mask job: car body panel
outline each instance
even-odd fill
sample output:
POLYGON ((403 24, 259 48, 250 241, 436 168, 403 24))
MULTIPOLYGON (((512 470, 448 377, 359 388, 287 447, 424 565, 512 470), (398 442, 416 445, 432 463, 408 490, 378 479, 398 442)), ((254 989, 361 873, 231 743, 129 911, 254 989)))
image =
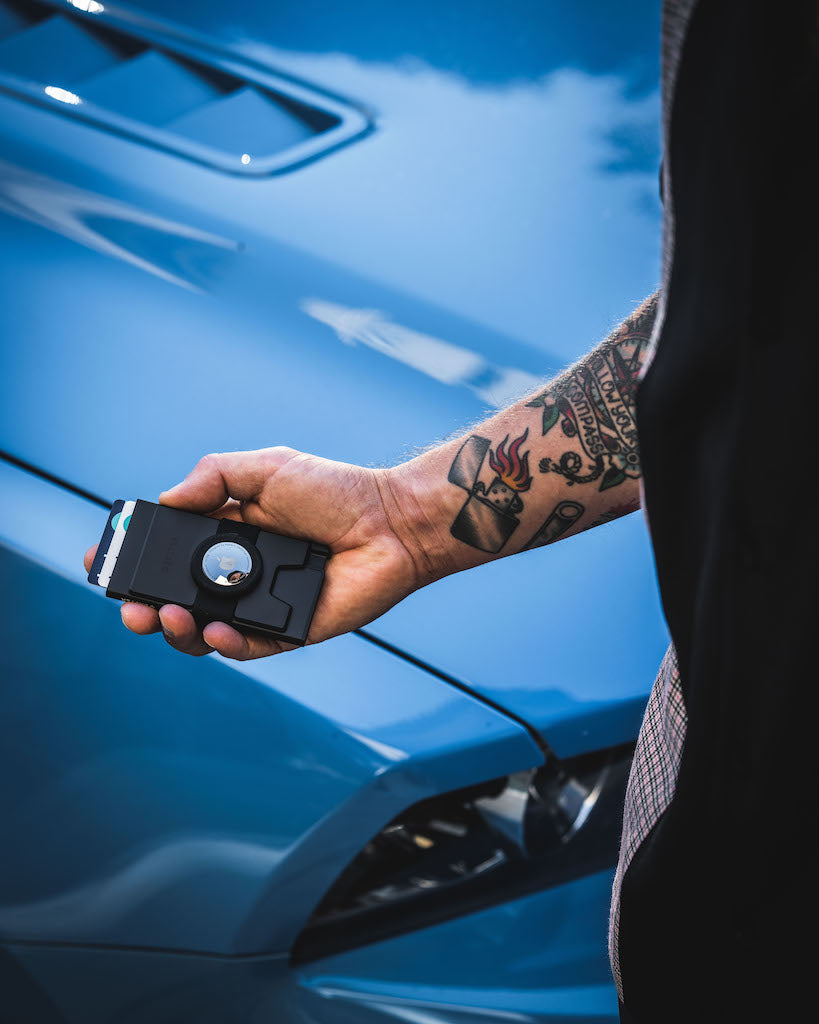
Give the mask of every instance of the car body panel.
MULTIPOLYGON (((469 323, 527 343, 544 355, 538 375, 587 349, 657 284, 659 250, 657 36, 659 5, 648 0, 615 9, 605 4, 518 1, 514 4, 415 4, 411 12, 367 2, 338 11, 331 3, 245 4, 240 10, 217 2, 142 3, 109 5, 109 9, 138 21, 160 18, 172 33, 208 40, 217 67, 221 53, 233 54, 340 95, 371 110, 376 129, 365 138, 286 176, 248 181, 213 172, 15 101, 3 101, 4 158, 71 184, 138 200, 140 208, 199 226, 231 225, 227 238, 252 228, 377 283, 464 317, 469 323)), ((345 303, 345 294, 318 295, 345 303)))
MULTIPOLYGON (((103 497, 149 497, 176 481, 206 452, 285 444, 341 460, 373 465, 394 462, 532 387, 594 341, 654 285, 658 229, 656 182, 649 153, 641 153, 657 101, 633 68, 612 66, 602 75, 545 54, 542 68, 511 80, 439 67, 280 49, 236 37, 236 28, 218 4, 175 9, 187 33, 213 32, 244 57, 367 103, 377 96, 376 128, 369 136, 288 175, 242 181, 12 99, 0 97, 6 139, 0 184, 6 257, 0 267, 7 319, 16 332, 4 347, 0 372, 15 383, 0 413, 0 447, 103 497)), ((555 739, 568 752, 632 735, 666 639, 644 531, 635 519, 511 564, 482 570, 484 587, 454 579, 417 596, 373 628, 374 634, 445 670, 544 730, 553 726, 563 692, 582 724, 555 739), (485 652, 458 642, 476 623, 523 635, 526 665, 543 665, 522 683, 500 641, 485 652), (593 565, 605 539, 606 577, 566 581, 574 566, 593 565), (541 617, 562 623, 548 659, 542 659, 541 617), (543 590, 544 573, 562 580, 535 602, 509 601, 510 587, 530 595, 543 590), (449 647, 436 625, 454 597, 458 606, 449 647), (595 653, 591 662, 570 657, 583 646, 595 653)))
POLYGON ((10 994, 35 990, 42 1006, 38 1024, 130 1024, 134 1021, 169 1024, 186 1018, 209 1024, 240 1021, 244 1024, 386 1024, 397 1021, 431 1024, 485 1024, 493 1021, 526 1024, 615 1024, 619 1017, 601 934, 605 928, 605 907, 611 887, 611 874, 606 872, 383 942, 376 943, 294 969, 284 957, 199 957, 183 953, 165 954, 10 944, 6 952, 10 994))
POLYGON ((0 935, 9 939, 95 943, 236 953, 287 951, 323 892, 366 842, 397 813, 422 798, 542 763, 543 755, 524 728, 478 700, 354 635, 275 659, 238 664, 218 658, 188 659, 160 642, 129 635, 118 622, 118 605, 88 584, 76 557, 85 533, 102 527, 106 512, 88 501, 0 461, 4 501, 0 522, 3 578, 16 580, 14 601, 4 605, 4 625, 9 637, 0 654, 6 689, 0 709, 3 741, 0 818, 7 836, 0 875, 0 935))
POLYGON ((551 546, 521 553, 448 578, 411 596, 368 628, 371 632, 451 674, 536 727, 559 756, 568 757, 598 747, 627 743, 635 737, 644 711, 646 687, 653 680, 667 644, 666 629, 654 587, 654 570, 648 535, 639 512, 551 546), (445 621, 445 630, 434 626, 445 621))

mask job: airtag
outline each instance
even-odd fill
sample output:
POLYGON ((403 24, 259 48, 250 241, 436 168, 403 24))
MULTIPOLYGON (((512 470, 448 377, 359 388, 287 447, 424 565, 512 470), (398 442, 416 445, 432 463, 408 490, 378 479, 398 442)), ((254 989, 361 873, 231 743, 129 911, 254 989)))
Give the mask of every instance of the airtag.
POLYGON ((202 570, 205 576, 214 583, 227 587, 234 586, 244 581, 250 573, 252 568, 252 560, 249 552, 243 547, 233 541, 217 542, 206 551, 202 560, 202 570))

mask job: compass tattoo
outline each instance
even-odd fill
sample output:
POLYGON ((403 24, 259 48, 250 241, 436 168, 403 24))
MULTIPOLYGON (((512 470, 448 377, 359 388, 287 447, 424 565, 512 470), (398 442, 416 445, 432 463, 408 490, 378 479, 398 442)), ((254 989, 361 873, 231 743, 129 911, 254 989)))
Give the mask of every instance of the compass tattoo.
POLYGON ((645 358, 656 316, 658 297, 656 293, 584 360, 573 367, 526 405, 542 410, 542 432, 544 436, 554 430, 573 444, 557 458, 542 458, 539 463, 540 473, 555 473, 564 477, 569 485, 597 482, 599 492, 614 487, 629 479, 642 475, 635 418, 635 399, 638 377, 645 358))

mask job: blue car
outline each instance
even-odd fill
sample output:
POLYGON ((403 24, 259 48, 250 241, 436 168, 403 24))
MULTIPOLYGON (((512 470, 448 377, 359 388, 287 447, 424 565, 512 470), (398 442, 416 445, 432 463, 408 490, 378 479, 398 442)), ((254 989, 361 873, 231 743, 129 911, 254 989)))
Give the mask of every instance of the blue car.
POLYGON ((363 630, 277 658, 245 663, 184 657, 157 638, 140 639, 120 627, 118 605, 86 581, 81 554, 99 537, 113 499, 148 498, 181 479, 204 453, 282 444, 359 465, 389 465, 487 415, 587 351, 657 286, 659 255, 657 36, 656 3, 418 0, 414 4, 184 0, 0 0, 0 297, 2 301, 0 440, 2 615, 0 734, 0 1022, 92 1024, 267 1022, 286 1024, 615 1022, 618 1010, 606 956, 607 915, 625 781, 648 690, 667 642, 645 525, 639 513, 552 545, 453 576, 418 592, 363 630))

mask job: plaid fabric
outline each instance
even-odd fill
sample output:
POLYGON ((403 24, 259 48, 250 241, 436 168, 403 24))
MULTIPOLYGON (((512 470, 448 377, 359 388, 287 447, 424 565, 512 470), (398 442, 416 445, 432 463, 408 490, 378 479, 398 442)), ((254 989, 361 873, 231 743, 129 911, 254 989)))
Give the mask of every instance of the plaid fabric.
POLYGON ((623 828, 619 860, 613 886, 609 933, 609 956, 619 998, 623 1001, 623 989, 619 963, 618 942, 621 884, 625 873, 636 851, 670 803, 674 792, 687 723, 687 716, 682 693, 676 653, 672 644, 665 655, 650 695, 636 746, 625 797, 623 828))

